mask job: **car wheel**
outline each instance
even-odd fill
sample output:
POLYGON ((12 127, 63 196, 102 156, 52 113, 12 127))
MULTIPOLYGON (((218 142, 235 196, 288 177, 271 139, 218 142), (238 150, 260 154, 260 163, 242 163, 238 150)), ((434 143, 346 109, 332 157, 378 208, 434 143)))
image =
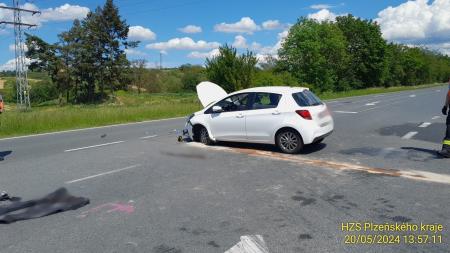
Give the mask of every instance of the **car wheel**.
POLYGON ((202 127, 199 131, 199 141, 204 144, 207 145, 212 145, 213 143, 214 142, 210 139, 209 134, 206 128, 204 127, 202 127))
POLYGON ((285 129, 287 130, 283 130, 279 133, 278 134, 276 138, 276 143, 282 152, 290 154, 294 154, 299 152, 303 147, 303 141, 300 135, 295 131, 291 129, 285 129))

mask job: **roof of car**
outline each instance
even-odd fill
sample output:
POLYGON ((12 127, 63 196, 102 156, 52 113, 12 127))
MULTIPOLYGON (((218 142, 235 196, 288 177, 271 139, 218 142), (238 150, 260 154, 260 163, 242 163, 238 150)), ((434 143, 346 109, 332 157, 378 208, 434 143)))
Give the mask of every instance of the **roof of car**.
POLYGON ((280 93, 284 93, 301 92, 309 88, 302 87, 298 87, 280 86, 268 86, 264 87, 258 87, 246 89, 234 92, 234 93, 253 92, 261 92, 280 93))

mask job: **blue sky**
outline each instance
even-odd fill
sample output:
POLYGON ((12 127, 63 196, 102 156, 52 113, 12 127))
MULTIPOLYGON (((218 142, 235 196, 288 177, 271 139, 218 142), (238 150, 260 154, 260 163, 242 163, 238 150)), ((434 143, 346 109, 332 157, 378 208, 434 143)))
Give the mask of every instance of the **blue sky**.
MULTIPOLYGON (((174 0, 170 1, 154 0, 114 0, 120 9, 122 15, 133 28, 133 33, 131 37, 143 40, 139 48, 128 53, 130 59, 141 58, 147 59, 152 67, 159 58, 159 53, 163 53, 163 67, 174 67, 184 63, 203 64, 206 56, 215 55, 217 46, 224 43, 235 44, 240 50, 251 49, 263 60, 265 55, 276 55, 276 51, 287 32, 289 25, 295 23, 299 17, 304 16, 321 20, 333 20, 335 16, 350 13, 358 17, 378 20, 386 39, 413 45, 424 45, 450 54, 450 0, 416 0, 408 2, 401 0, 340 1, 292 0, 268 1, 270 0, 248 1, 229 0, 225 1, 207 0, 174 0), (182 32, 180 28, 184 28, 189 25, 194 26, 182 32), (197 33, 185 33, 189 31, 197 33)), ((83 17, 88 10, 104 4, 103 0, 36 0, 29 2, 21 1, 26 7, 40 10, 44 13, 38 17, 25 17, 26 21, 39 23, 39 28, 28 31, 52 42, 56 42, 57 34, 68 29, 74 18, 83 17)), ((0 69, 6 69, 15 55, 10 47, 14 40, 11 28, 0 27, 0 69)), ((9 19, 10 15, 3 10, 0 14, 0 19, 9 19)), ((0 5, 11 4, 9 0, 0 0, 0 5)))

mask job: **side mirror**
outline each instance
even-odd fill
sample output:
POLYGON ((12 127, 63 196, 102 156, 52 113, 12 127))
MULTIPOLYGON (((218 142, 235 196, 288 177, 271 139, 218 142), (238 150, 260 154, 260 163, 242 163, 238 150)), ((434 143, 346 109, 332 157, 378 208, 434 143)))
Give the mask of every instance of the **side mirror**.
POLYGON ((213 105, 212 110, 214 113, 218 113, 223 112, 223 108, 220 106, 214 106, 213 105))

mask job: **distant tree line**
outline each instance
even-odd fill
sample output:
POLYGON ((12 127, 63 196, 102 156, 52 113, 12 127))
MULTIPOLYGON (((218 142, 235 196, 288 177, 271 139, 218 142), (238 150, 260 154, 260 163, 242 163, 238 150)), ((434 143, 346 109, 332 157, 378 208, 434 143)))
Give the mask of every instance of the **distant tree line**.
POLYGON ((282 71, 287 71, 297 78, 298 82, 307 84, 319 91, 337 91, 385 86, 412 85, 447 81, 450 76, 450 58, 438 52, 429 50, 425 48, 411 47, 399 44, 389 43, 383 38, 379 25, 374 21, 357 18, 351 15, 337 17, 335 22, 319 22, 310 19, 300 18, 296 24, 292 26, 279 52, 279 59, 277 63, 277 68, 282 71))
MULTIPOLYGON (((291 28, 278 53, 278 57, 266 57, 265 62, 259 62, 255 54, 250 51, 239 54, 236 49, 228 45, 220 46, 218 55, 207 59, 204 66, 186 64, 174 69, 150 69, 145 59, 128 62, 124 49, 137 47, 138 42, 128 40, 129 27, 119 14, 119 10, 111 0, 107 0, 103 7, 99 7, 90 13, 81 21, 75 20, 71 29, 58 35, 58 43, 49 44, 37 36, 27 35, 26 41, 28 48, 27 57, 33 60, 30 66, 31 75, 40 76, 45 72, 48 78, 37 78, 42 81, 33 82, 31 92, 32 102, 42 103, 49 100, 72 103, 90 103, 102 101, 113 95, 116 90, 126 90, 151 93, 170 92, 194 92, 197 83, 207 80, 217 83, 229 92, 250 87, 287 85, 292 86, 307 86, 318 92, 337 91, 375 87, 387 87, 403 85, 413 85, 447 81, 450 76, 450 57, 424 48, 389 43, 383 38, 379 25, 375 22, 354 17, 350 15, 338 17, 334 22, 320 22, 302 17, 291 28)), ((11 92, 11 97, 15 96, 15 92, 11 92)))

